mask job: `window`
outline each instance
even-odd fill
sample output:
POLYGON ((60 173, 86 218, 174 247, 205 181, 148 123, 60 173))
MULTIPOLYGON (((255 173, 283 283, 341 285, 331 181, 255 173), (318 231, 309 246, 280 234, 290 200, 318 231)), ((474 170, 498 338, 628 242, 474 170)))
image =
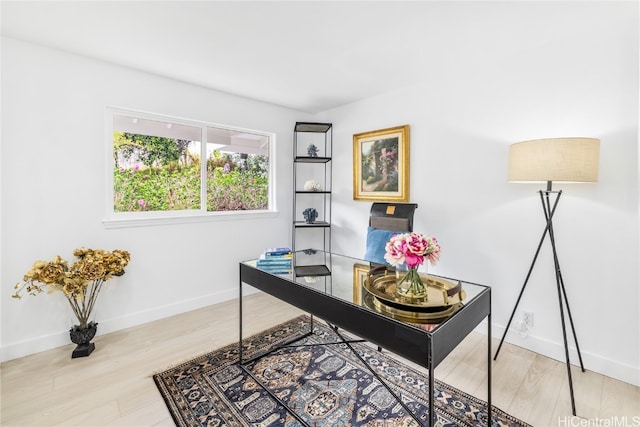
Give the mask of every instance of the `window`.
POLYGON ((107 226, 141 225, 140 220, 156 223, 166 220, 205 218, 210 219, 231 214, 256 214, 274 212, 273 199, 273 170, 270 153, 274 135, 265 132, 253 131, 118 109, 107 109, 107 144, 109 148, 107 226))

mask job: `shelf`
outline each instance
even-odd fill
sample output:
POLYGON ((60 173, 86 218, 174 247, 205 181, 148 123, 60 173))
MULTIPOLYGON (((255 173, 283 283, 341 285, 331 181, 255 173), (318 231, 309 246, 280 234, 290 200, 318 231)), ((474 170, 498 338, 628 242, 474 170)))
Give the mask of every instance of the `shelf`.
POLYGON ((312 223, 307 223, 303 221, 294 221, 294 227, 299 228, 310 228, 317 227, 315 228, 324 227, 330 227, 329 223, 325 221, 316 221, 312 223))
POLYGON ((326 265, 309 265, 307 266, 296 266, 294 269, 296 277, 322 276, 328 276, 332 274, 326 265))
POLYGON ((299 163, 326 163, 332 160, 330 157, 318 157, 300 156, 296 156, 294 160, 294 162, 299 163))
POLYGON ((332 123, 319 123, 301 122, 297 122, 294 129, 295 132, 305 132, 326 133, 332 127, 332 123))
MULTIPOLYGON (((316 247, 325 252, 331 252, 331 227, 332 171, 333 167, 332 158, 332 150, 333 128, 331 123, 301 122, 296 122, 293 134, 293 177, 292 248, 295 252, 298 246, 309 247, 316 247), (316 221, 309 223, 303 220, 305 216, 303 210, 309 208, 317 211, 316 221), (304 187, 303 183, 312 185, 315 181, 318 185, 304 187), (315 188, 321 191, 308 191, 315 188)), ((313 264, 325 264, 320 260, 309 262, 313 264)), ((317 271, 305 275, 323 275, 317 271)))
POLYGON ((295 193, 298 194, 331 194, 331 191, 310 191, 300 190, 296 190, 295 193))

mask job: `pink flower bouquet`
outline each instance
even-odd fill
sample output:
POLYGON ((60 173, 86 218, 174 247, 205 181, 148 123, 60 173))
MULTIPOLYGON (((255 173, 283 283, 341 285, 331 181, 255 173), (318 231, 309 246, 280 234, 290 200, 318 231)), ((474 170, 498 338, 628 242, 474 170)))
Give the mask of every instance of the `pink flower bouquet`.
POLYGON ((425 297, 427 294, 426 289, 417 271, 418 267, 424 263, 425 259, 428 259, 431 265, 435 265, 439 259, 441 250, 436 238, 426 236, 420 233, 411 232, 393 235, 387 243, 385 247, 385 253, 384 258, 391 265, 397 267, 397 271, 406 265, 408 271, 404 274, 398 277, 396 292, 397 294, 413 298, 425 297))

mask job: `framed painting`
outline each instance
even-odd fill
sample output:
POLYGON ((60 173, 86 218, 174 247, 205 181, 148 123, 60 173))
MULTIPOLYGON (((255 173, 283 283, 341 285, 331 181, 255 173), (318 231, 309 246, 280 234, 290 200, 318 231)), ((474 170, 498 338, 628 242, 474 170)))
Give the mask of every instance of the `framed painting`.
POLYGON ((353 137, 353 159, 354 163, 353 178, 353 200, 374 201, 408 202, 409 198, 409 125, 395 127, 356 134, 353 137))
POLYGON ((364 283, 368 276, 370 270, 370 266, 365 264, 361 264, 355 263, 353 269, 353 301, 355 304, 362 305, 362 290, 364 283))

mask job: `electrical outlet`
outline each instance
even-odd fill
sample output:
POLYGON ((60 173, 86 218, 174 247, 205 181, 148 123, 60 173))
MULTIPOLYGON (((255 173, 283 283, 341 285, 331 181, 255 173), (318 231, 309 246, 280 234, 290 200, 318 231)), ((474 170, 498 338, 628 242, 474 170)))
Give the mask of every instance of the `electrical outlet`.
POLYGON ((513 324, 513 329, 519 333, 522 338, 526 338, 528 336, 529 328, 525 325, 523 320, 516 320, 513 324))
POLYGON ((533 312, 529 312, 525 311, 523 314, 523 322, 528 328, 532 328, 534 325, 534 316, 533 312))

